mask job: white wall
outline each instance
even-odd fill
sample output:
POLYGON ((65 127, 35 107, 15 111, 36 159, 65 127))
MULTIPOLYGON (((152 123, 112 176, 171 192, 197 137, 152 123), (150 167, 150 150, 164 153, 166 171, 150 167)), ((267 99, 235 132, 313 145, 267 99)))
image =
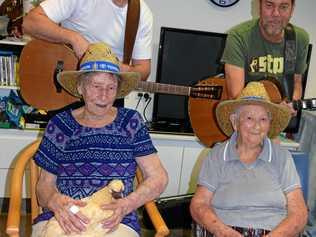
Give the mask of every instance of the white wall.
MULTIPOLYGON (((221 8, 214 5, 208 0, 145 0, 150 7, 154 15, 154 30, 152 72, 149 80, 155 81, 160 28, 162 26, 189 29, 217 32, 225 32, 231 27, 241 22, 249 19, 256 15, 256 8, 257 2, 254 0, 240 0, 235 6, 227 8, 221 8)), ((304 28, 310 35, 311 43, 314 45, 305 96, 307 98, 316 97, 316 79, 312 79, 314 75, 316 78, 316 29, 315 24, 316 16, 315 12, 316 6, 316 0, 296 0, 296 6, 292 22, 293 23, 304 28)))

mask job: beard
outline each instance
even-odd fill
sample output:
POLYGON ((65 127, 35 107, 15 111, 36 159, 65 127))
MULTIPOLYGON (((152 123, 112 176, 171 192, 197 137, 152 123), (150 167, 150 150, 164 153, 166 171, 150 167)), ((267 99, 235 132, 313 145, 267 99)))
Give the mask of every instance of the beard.
POLYGON ((285 28, 287 24, 282 21, 276 20, 269 20, 271 21, 266 21, 262 22, 262 27, 266 34, 270 36, 277 36, 283 33, 283 31, 285 28))

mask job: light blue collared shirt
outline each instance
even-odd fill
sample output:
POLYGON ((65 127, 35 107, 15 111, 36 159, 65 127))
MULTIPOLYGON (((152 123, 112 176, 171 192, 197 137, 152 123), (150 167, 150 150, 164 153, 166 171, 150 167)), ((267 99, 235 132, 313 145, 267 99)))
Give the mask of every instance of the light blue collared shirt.
POLYGON ((229 140, 215 146, 203 162, 199 177, 198 184, 205 187, 214 193, 212 205, 217 215, 225 224, 235 226, 257 228, 271 230, 281 222, 287 215, 286 200, 286 194, 301 186, 299 177, 296 170, 295 165, 290 152, 278 145, 273 143, 270 139, 265 138, 263 142, 263 148, 256 161, 250 164, 245 164, 240 161, 236 148, 237 133, 234 133, 229 140))

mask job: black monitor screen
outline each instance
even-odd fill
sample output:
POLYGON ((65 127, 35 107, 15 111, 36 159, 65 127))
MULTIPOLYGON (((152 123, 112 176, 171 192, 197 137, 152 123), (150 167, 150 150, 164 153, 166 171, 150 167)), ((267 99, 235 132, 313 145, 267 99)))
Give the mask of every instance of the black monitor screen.
MULTIPOLYGON (((190 86, 195 85, 199 81, 218 74, 223 73, 223 66, 220 61, 225 44, 226 34, 200 31, 179 29, 162 27, 160 34, 160 40, 158 56, 157 75, 156 82, 167 84, 190 86)), ((179 129, 184 132, 192 132, 190 125, 187 109, 188 97, 184 96, 159 94, 155 94, 153 113, 153 123, 164 124, 169 128, 175 127, 175 130, 179 129)))

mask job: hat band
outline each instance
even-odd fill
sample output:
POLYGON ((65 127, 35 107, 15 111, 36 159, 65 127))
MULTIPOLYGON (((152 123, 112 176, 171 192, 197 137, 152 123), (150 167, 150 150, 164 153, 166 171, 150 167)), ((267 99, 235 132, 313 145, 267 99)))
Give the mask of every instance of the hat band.
POLYGON ((256 101, 261 100, 267 100, 263 97, 259 96, 246 96, 239 98, 242 100, 258 100, 256 101))
POLYGON ((80 65, 80 71, 89 71, 93 70, 109 72, 115 73, 119 73, 120 71, 118 65, 112 63, 107 61, 90 61, 85 63, 84 63, 80 65))

